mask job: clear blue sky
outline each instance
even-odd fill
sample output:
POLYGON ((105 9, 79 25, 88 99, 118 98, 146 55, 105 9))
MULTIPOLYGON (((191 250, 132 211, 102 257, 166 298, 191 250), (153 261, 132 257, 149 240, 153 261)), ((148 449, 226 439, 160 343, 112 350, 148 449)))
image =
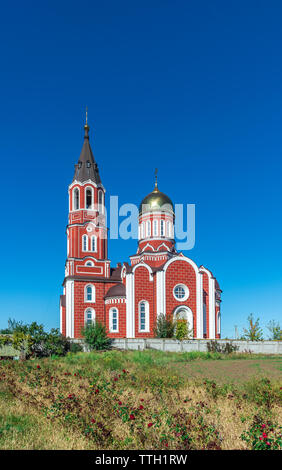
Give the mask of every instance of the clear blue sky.
MULTIPOLYGON (((1 70, 0 78, 1 186, 1 218, 0 327, 5 327, 9 317, 28 322, 35 320, 49 328, 59 326, 59 300, 66 256, 67 192, 82 145, 85 108, 88 104, 92 146, 108 196, 118 194, 121 202, 138 203, 152 188, 155 167, 159 167, 159 187, 176 203, 196 204, 196 244, 194 249, 184 253, 199 264, 203 264, 215 274, 223 290, 222 314, 223 336, 233 336, 235 324, 241 332, 249 312, 259 317, 263 327, 273 318, 281 323, 282 239, 281 204, 282 154, 282 5, 281 1, 218 0, 212 1, 93 1, 6 2, 2 4, 0 26, 1 70)), ((116 240, 108 243, 111 262, 126 261, 136 250, 136 241, 116 240)))

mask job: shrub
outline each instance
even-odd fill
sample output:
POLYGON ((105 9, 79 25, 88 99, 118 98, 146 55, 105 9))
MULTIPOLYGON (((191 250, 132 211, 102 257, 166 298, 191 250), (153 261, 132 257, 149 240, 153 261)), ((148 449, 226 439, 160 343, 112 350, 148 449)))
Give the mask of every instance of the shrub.
POLYGON ((207 348, 209 352, 216 353, 220 353, 229 354, 234 352, 238 350, 239 348, 239 346, 233 344, 229 342, 228 342, 221 344, 217 341, 216 340, 212 340, 207 343, 207 348))
POLYGON ((94 323, 86 326, 82 328, 81 333, 85 340, 85 342, 88 346, 90 350, 102 350, 109 349, 111 344, 111 339, 107 335, 106 328, 103 324, 99 322, 94 323))
POLYGON ((176 322, 176 330, 175 335, 176 339, 180 340, 181 341, 188 337, 188 332, 187 321, 183 319, 178 319, 176 322))
POLYGON ((166 316, 162 313, 158 316, 157 321, 154 330, 154 336, 157 338, 171 338, 174 336, 175 328, 175 322, 170 318, 166 318, 166 316))
POLYGON ((0 340, 0 344, 7 344, 20 351, 23 357, 47 357, 52 355, 63 356, 69 351, 70 347, 69 340, 60 333, 58 329, 51 329, 49 333, 44 330, 44 326, 32 321, 31 325, 9 320, 8 324, 8 328, 9 336, 1 336, 0 340))
POLYGON ((70 352, 75 353, 84 351, 83 350, 83 348, 81 344, 80 343, 72 342, 70 344, 70 352))

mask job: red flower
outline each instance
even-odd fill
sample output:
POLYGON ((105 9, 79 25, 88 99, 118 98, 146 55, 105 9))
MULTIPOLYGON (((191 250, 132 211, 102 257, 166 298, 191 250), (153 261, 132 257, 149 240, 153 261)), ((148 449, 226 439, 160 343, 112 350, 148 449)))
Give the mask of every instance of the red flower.
POLYGON ((122 402, 120 401, 117 403, 120 405, 122 405, 122 402))
POLYGON ((154 426, 152 425, 154 424, 150 422, 149 424, 148 422, 148 427, 154 426))
POLYGON ((41 369, 40 365, 37 365, 37 369, 41 369))
POLYGON ((140 410, 144 409, 143 405, 140 405, 139 408, 140 410))
POLYGON ((91 423, 95 423, 97 421, 95 419, 91 419, 91 423))
POLYGON ((264 438, 267 438, 267 435, 264 431, 263 434, 262 434, 264 438))
POLYGON ((264 424, 262 424, 261 428, 265 428, 267 426, 264 424))
POLYGON ((114 381, 117 381, 119 379, 116 377, 115 376, 114 381))
POLYGON ((130 420, 135 420, 135 416, 132 414, 130 414, 130 420))
POLYGON ((143 402, 145 400, 142 398, 139 400, 143 402))
POLYGON ((95 391, 95 394, 98 394, 99 392, 99 390, 97 388, 95 391))
POLYGON ((270 446, 270 442, 266 442, 266 445, 270 446))

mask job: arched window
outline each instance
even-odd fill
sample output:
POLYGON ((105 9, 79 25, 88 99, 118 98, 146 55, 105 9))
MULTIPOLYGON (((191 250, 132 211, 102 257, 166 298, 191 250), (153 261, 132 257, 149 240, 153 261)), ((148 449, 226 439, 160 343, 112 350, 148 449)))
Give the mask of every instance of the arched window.
POLYGON ((193 316, 192 311, 189 307, 185 306, 178 307, 174 312, 174 320, 186 320, 187 324, 188 332, 188 337, 193 338, 193 333, 194 329, 193 322, 193 316))
POLYGON ((141 225, 141 239, 145 238, 145 226, 144 221, 141 225))
POLYGON ((206 335, 207 333, 207 314, 206 303, 203 303, 203 334, 206 335))
POLYGON ((165 224, 163 218, 160 222, 160 236, 164 236, 164 226, 165 224))
POLYGON ((84 251, 88 251, 88 237, 87 235, 83 235, 82 238, 82 250, 84 251))
POLYGON ((85 264, 85 266, 89 267, 93 267, 94 265, 95 264, 91 261, 87 261, 85 264))
POLYGON ((92 252, 96 252, 97 250, 97 239, 95 235, 94 234, 91 238, 91 250, 92 252))
POLYGON ((94 309, 90 308, 87 308, 85 312, 85 323, 86 325, 90 325, 94 323, 95 323, 95 313, 94 309))
POLYGON ((148 221, 146 223, 146 236, 149 237, 151 236, 151 223, 152 222, 148 221))
POLYGON ((146 301, 141 301, 139 304, 139 331, 142 332, 149 332, 149 303, 146 301))
POLYGON ((87 187, 85 194, 85 208, 90 210, 93 209, 93 192, 92 188, 87 187))
POLYGON ((78 210, 79 208, 79 189, 77 188, 75 188, 73 192, 73 210, 78 210))
POLYGON ((104 197, 103 192, 104 191, 100 190, 98 192, 98 204, 99 208, 98 206, 99 212, 101 212, 103 215, 104 211, 104 197))
POLYGON ((166 231, 167 231, 166 235, 168 238, 172 238, 171 229, 171 222, 169 221, 167 221, 167 227, 166 231))
POLYGON ((118 309, 114 307, 115 308, 111 308, 109 314, 109 327, 111 332, 118 332, 118 327, 119 329, 118 322, 118 309))
POLYGON ((92 285, 87 285, 85 288, 85 302, 95 302, 95 287, 92 285))
POLYGON ((221 327, 220 323, 221 319, 220 316, 220 312, 218 312, 217 315, 217 334, 220 334, 220 327, 221 327))
POLYGON ((158 236, 158 221, 155 219, 153 222, 153 236, 158 236))

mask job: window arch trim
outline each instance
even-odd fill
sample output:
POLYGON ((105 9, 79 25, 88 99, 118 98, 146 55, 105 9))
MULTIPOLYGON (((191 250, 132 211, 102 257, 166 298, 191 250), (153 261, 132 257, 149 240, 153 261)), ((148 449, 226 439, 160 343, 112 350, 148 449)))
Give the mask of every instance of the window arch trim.
POLYGON ((109 311, 109 329, 111 333, 118 333, 119 331, 119 311, 117 307, 111 307, 109 311), (114 316, 115 315, 117 316, 114 316))
POLYGON ((150 332, 149 319, 149 302, 146 300, 141 300, 138 305, 138 329, 140 333, 150 332))
POLYGON ((91 303, 95 303, 95 286, 92 284, 87 284, 84 289, 84 301, 87 302, 91 303))
POLYGON ((87 307, 85 310, 84 315, 84 321, 85 325, 95 324, 96 318, 96 314, 94 309, 92 308, 87 307), (87 316, 91 314, 91 318, 87 316))

